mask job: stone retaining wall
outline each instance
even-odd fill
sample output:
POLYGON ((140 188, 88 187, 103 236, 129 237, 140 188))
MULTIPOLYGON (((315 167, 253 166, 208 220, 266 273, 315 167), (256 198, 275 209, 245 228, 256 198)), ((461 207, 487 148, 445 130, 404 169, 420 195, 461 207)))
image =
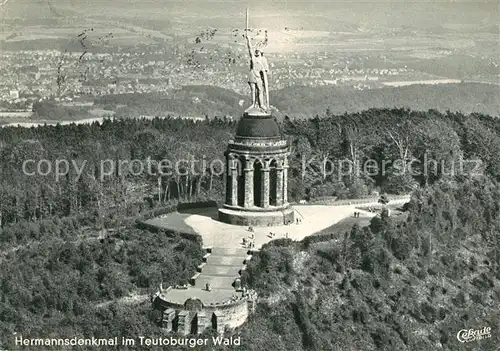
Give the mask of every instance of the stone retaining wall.
POLYGON ((254 301, 245 297, 231 303, 221 304, 201 305, 201 309, 194 311, 188 311, 185 304, 177 304, 166 300, 157 295, 152 305, 163 313, 162 322, 162 326, 170 331, 179 332, 186 335, 192 332, 191 326, 185 324, 190 324, 194 317, 198 318, 198 333, 208 328, 216 328, 218 333, 223 333, 226 328, 235 328, 241 326, 247 319, 249 314, 253 308, 249 308, 249 304, 253 306, 254 301))

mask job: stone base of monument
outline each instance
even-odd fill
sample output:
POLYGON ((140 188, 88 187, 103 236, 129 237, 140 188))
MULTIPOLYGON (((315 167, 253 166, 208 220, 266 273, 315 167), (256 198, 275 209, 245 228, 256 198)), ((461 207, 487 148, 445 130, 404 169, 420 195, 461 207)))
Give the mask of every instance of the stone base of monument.
POLYGON ((282 207, 274 209, 250 208, 241 209, 233 208, 226 205, 219 209, 219 216, 218 214, 219 221, 229 224, 243 226, 254 226, 258 227, 275 226, 279 226, 294 223, 294 210, 290 207, 282 207))

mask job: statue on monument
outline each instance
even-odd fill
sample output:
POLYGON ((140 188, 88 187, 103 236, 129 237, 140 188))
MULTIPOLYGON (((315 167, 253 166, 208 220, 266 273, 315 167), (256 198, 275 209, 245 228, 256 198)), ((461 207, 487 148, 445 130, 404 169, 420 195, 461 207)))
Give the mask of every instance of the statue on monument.
POLYGON ((258 107, 262 110, 267 111, 270 105, 269 102, 269 92, 267 75, 269 68, 267 61, 260 49, 253 50, 249 36, 248 19, 248 8, 247 10, 246 23, 247 21, 245 36, 250 59, 250 70, 248 80, 251 90, 252 106, 248 109, 254 109, 258 107), (266 99, 264 102, 264 93, 265 92, 266 99))

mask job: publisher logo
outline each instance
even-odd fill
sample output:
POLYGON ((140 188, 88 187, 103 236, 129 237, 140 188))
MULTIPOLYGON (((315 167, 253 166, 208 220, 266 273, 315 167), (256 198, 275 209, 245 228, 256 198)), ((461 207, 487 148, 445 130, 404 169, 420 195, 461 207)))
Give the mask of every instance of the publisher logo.
POLYGON ((484 339, 489 338, 491 338, 491 328, 489 327, 484 327, 481 329, 464 329, 460 330, 457 334, 457 338, 459 342, 464 343, 466 343, 484 339))

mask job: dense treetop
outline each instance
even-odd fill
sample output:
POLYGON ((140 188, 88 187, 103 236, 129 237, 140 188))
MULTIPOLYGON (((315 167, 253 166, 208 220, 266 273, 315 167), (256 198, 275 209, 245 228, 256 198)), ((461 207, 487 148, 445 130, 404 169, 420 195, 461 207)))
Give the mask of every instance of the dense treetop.
MULTIPOLYGON (((255 315, 233 335, 241 335, 246 349, 359 349, 456 350, 463 346, 453 337, 460 328, 487 326, 498 331, 500 244, 500 121, 487 115, 399 109, 370 109, 362 112, 338 115, 329 110, 324 115, 309 119, 284 118, 280 123, 284 137, 290 141, 289 198, 294 201, 329 196, 344 198, 365 196, 373 192, 414 192, 403 221, 383 216, 372 219, 370 226, 299 243, 278 240, 253 258, 244 279, 263 298, 255 315), (367 162, 388 163, 384 173, 365 166, 367 162), (412 167, 416 174, 404 171, 412 167)), ((234 133, 237 123, 219 118, 196 123, 188 120, 155 118, 106 121, 100 124, 0 129, 0 291, 0 340, 8 340, 0 347, 8 347, 15 332, 40 337, 60 336, 161 335, 147 297, 162 281, 166 284, 184 283, 201 261, 201 245, 173 234, 145 232, 130 225, 134 220, 159 207, 206 199, 224 200, 224 178, 202 163, 189 164, 188 160, 223 159, 224 149, 234 133), (22 165, 29 159, 28 172, 34 172, 38 161, 47 160, 54 166, 57 160, 68 160, 70 170, 57 179, 54 173, 26 175, 22 165), (150 162, 152 172, 137 172, 133 167, 111 172, 101 165, 136 160, 150 162), (160 172, 161 160, 184 161, 180 173, 168 174, 160 172), (143 297, 132 305, 122 302, 127 295, 143 297)), ((487 350, 494 339, 481 343, 487 350)))

